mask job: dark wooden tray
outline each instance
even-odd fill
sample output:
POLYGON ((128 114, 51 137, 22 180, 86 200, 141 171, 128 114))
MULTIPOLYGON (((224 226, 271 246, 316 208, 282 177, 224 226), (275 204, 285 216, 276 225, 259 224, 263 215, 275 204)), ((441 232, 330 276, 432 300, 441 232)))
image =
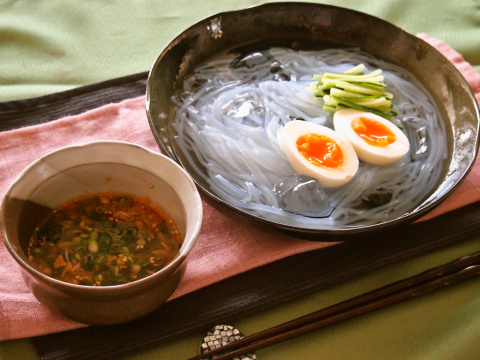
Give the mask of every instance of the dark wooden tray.
MULTIPOLYGON (((211 326, 222 323, 229 323, 253 313, 311 293, 326 287, 396 262, 424 254, 459 241, 480 232, 480 204, 476 203, 431 220, 402 227, 393 232, 383 233, 341 241, 321 249, 291 256, 237 275, 168 302, 148 316, 126 324, 104 327, 90 327, 37 337, 31 340, 40 358, 44 360, 63 359, 109 359, 175 338, 208 330, 211 326)), ((145 94, 147 74, 146 72, 36 98, 0 103, 0 132, 50 121, 69 115, 75 115, 106 104, 145 94)), ((340 239, 327 238, 328 242, 340 239)), ((236 213, 231 216, 242 216, 236 213)))

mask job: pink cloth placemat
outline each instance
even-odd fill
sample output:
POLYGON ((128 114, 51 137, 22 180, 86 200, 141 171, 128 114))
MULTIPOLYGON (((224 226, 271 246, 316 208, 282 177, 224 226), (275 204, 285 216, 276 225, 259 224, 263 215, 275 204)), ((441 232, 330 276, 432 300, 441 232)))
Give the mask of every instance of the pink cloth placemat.
MULTIPOLYGON (((294 254, 333 245, 330 243, 317 243, 296 239, 274 229, 237 214, 223 207, 219 210, 209 201, 204 201, 204 221, 200 237, 189 259, 185 276, 173 297, 177 297, 231 276, 282 258, 294 254)), ((114 104, 107 105, 76 116, 67 117, 48 123, 0 133, 0 194, 2 199, 11 183, 25 167, 42 155, 63 146, 97 140, 122 140, 142 145, 152 150, 160 151, 147 123, 143 96, 114 104)), ((85 326, 63 318, 47 309, 36 300, 26 287, 15 262, 6 249, 0 237, 0 340, 29 337, 72 329, 85 326)), ((480 199, 480 164, 478 158, 475 166, 465 181, 447 200, 427 216, 432 217, 471 203, 480 199)), ((468 81, 480 103, 480 74, 455 51, 443 42, 429 37, 425 34, 419 34, 421 38, 433 45, 454 63, 468 81)))

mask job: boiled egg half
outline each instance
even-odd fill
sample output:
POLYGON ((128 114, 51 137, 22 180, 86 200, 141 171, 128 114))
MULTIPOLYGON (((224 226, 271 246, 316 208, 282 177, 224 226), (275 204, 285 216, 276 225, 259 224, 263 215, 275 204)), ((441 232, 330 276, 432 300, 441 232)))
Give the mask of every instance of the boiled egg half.
POLYGON ((344 136, 351 144, 355 150, 359 159, 367 163, 378 165, 384 165, 392 163, 400 159, 408 153, 410 146, 408 138, 398 127, 388 120, 377 115, 352 109, 338 110, 334 115, 334 125, 335 131, 344 136))
POLYGON ((288 160, 296 172, 300 174, 309 176, 318 180, 321 185, 326 188, 342 186, 351 180, 357 172, 359 164, 358 158, 351 144, 341 135, 329 128, 315 123, 298 120, 293 120, 286 124, 283 131, 282 142, 284 151, 288 160))

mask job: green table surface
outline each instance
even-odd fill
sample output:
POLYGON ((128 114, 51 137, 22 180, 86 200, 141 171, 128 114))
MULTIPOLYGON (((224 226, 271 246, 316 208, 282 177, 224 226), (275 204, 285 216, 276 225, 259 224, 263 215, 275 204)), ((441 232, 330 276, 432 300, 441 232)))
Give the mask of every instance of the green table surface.
MULTIPOLYGON (((33 97, 62 91, 88 84, 149 70, 159 52, 174 37, 193 23, 215 13, 262 3, 251 0, 196 1, 192 0, 137 0, 133 1, 107 0, 70 1, 60 0, 31 1, 21 0, 0 0, 0 101, 33 97)), ((304 359, 417 359, 421 360, 480 359, 480 281, 477 279, 320 330, 256 352, 259 360, 304 359)), ((339 0, 320 2, 358 10, 382 18, 413 34, 424 32, 447 43, 464 56, 476 69, 480 71, 480 2, 476 0, 403 0, 339 0)), ((475 236, 456 244, 419 257, 397 263, 301 298, 255 314, 233 324, 247 335, 338 302, 459 257, 480 250, 480 236, 475 236)), ((185 359, 196 354, 203 332, 194 336, 181 338, 163 345, 147 348, 133 355, 123 356, 124 360, 185 359)), ((0 342, 0 360, 36 359, 37 355, 28 338, 0 342)))

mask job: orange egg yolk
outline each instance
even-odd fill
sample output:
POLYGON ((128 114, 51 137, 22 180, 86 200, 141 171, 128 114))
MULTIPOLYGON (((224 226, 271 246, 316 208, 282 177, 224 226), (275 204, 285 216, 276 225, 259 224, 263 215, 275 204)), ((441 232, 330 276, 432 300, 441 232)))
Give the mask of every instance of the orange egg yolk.
POLYGON ((334 140, 327 136, 313 133, 308 133, 301 136, 297 139, 296 143, 298 151, 313 165, 331 168, 337 168, 343 164, 343 153, 341 148, 334 140))
POLYGON ((396 137, 394 133, 386 126, 379 122, 365 117, 358 117, 353 120, 351 124, 354 131, 366 142, 371 145, 376 146, 384 147, 396 141, 396 137))

